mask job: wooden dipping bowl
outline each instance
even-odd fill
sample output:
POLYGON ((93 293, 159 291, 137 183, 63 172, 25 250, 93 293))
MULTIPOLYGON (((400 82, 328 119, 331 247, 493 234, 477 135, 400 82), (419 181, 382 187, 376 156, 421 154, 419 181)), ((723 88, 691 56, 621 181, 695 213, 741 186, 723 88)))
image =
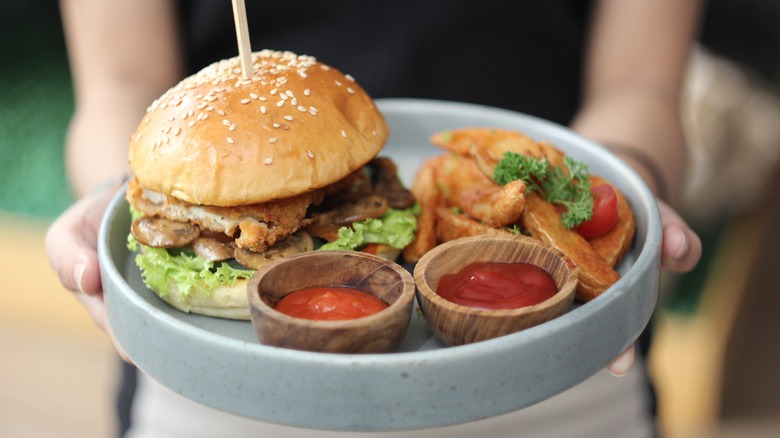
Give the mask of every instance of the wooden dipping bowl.
POLYGON ((433 332, 446 344, 452 346, 473 343, 513 333, 548 321, 568 311, 573 303, 578 277, 577 267, 563 252, 546 243, 524 236, 483 235, 458 239, 441 244, 423 256, 414 268, 414 277, 417 288, 417 299, 423 315, 433 332), (552 297, 536 305, 509 310, 489 310, 459 305, 442 298, 436 292, 441 277, 458 271, 474 262, 525 262, 539 266, 549 273, 555 282, 558 292, 552 297))
POLYGON ((258 338, 262 344, 301 350, 332 353, 382 353, 396 350, 404 338, 409 325, 415 293, 415 286, 411 274, 401 266, 384 258, 357 251, 313 251, 284 258, 263 267, 256 272, 248 283, 248 296, 251 320, 258 338), (293 317, 277 311, 273 307, 280 299, 289 293, 303 289, 324 286, 343 286, 355 288, 374 295, 389 305, 386 309, 372 315, 355 319, 332 321, 312 320, 293 317))

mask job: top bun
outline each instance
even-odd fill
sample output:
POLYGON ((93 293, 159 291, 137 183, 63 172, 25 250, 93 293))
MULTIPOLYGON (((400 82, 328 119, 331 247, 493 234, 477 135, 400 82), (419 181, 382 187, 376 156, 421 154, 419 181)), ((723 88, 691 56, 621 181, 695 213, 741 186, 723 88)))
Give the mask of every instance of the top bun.
POLYGON ((214 63, 170 89, 151 105, 130 142, 129 153, 130 165, 142 186, 191 203, 218 206, 238 206, 286 198, 329 185, 361 167, 377 155, 387 140, 388 130, 387 124, 371 98, 351 77, 308 56, 300 56, 293 53, 264 50, 252 54, 254 73, 250 78, 243 78, 238 57, 214 63))

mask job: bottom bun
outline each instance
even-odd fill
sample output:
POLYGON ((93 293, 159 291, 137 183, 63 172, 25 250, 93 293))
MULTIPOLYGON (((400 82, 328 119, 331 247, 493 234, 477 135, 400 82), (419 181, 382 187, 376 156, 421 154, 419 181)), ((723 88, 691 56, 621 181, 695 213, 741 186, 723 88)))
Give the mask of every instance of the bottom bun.
POLYGON ((192 290, 186 297, 182 297, 175 283, 170 281, 168 288, 169 293, 160 298, 175 308, 183 312, 230 319, 249 320, 250 314, 247 293, 247 287, 248 281, 244 279, 239 279, 231 286, 217 286, 209 294, 199 289, 192 290))

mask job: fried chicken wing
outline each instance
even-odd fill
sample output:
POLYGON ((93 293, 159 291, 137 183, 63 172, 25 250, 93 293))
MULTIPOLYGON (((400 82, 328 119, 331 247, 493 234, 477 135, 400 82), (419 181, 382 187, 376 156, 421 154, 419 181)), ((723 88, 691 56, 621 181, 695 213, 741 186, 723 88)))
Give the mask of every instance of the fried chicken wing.
POLYGON ((489 226, 501 227, 515 223, 523 212, 526 187, 524 181, 518 180, 502 186, 498 185, 480 171, 474 160, 454 154, 449 154, 442 157, 437 172, 437 182, 442 193, 443 203, 449 206, 456 206, 460 208, 469 216, 489 226))

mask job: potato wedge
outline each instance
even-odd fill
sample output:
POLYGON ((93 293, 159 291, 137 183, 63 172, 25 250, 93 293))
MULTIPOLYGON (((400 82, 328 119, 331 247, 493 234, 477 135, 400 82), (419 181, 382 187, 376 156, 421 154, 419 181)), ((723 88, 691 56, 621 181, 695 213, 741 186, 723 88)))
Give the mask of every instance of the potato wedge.
POLYGON ((489 226, 472 219, 465 215, 456 213, 451 208, 445 207, 438 207, 436 210, 436 236, 439 242, 445 242, 459 238, 487 234, 510 233, 503 229, 489 226))
POLYGON ((417 227, 413 241, 403 250, 403 259, 410 263, 416 262, 426 253, 437 245, 436 236, 436 210, 440 203, 440 194, 436 185, 436 170, 442 157, 438 156, 426 160, 419 169, 412 184, 411 191, 418 203, 420 209, 420 213, 417 219, 417 227))
POLYGON ((594 250, 584 238, 574 231, 565 228, 561 221, 561 216, 556 207, 545 200, 538 193, 532 192, 526 198, 526 208, 520 220, 523 226, 533 237, 551 244, 557 247, 570 257, 579 269, 579 282, 576 295, 577 299, 583 302, 589 301, 601 294, 619 279, 620 275, 598 254, 594 250))

